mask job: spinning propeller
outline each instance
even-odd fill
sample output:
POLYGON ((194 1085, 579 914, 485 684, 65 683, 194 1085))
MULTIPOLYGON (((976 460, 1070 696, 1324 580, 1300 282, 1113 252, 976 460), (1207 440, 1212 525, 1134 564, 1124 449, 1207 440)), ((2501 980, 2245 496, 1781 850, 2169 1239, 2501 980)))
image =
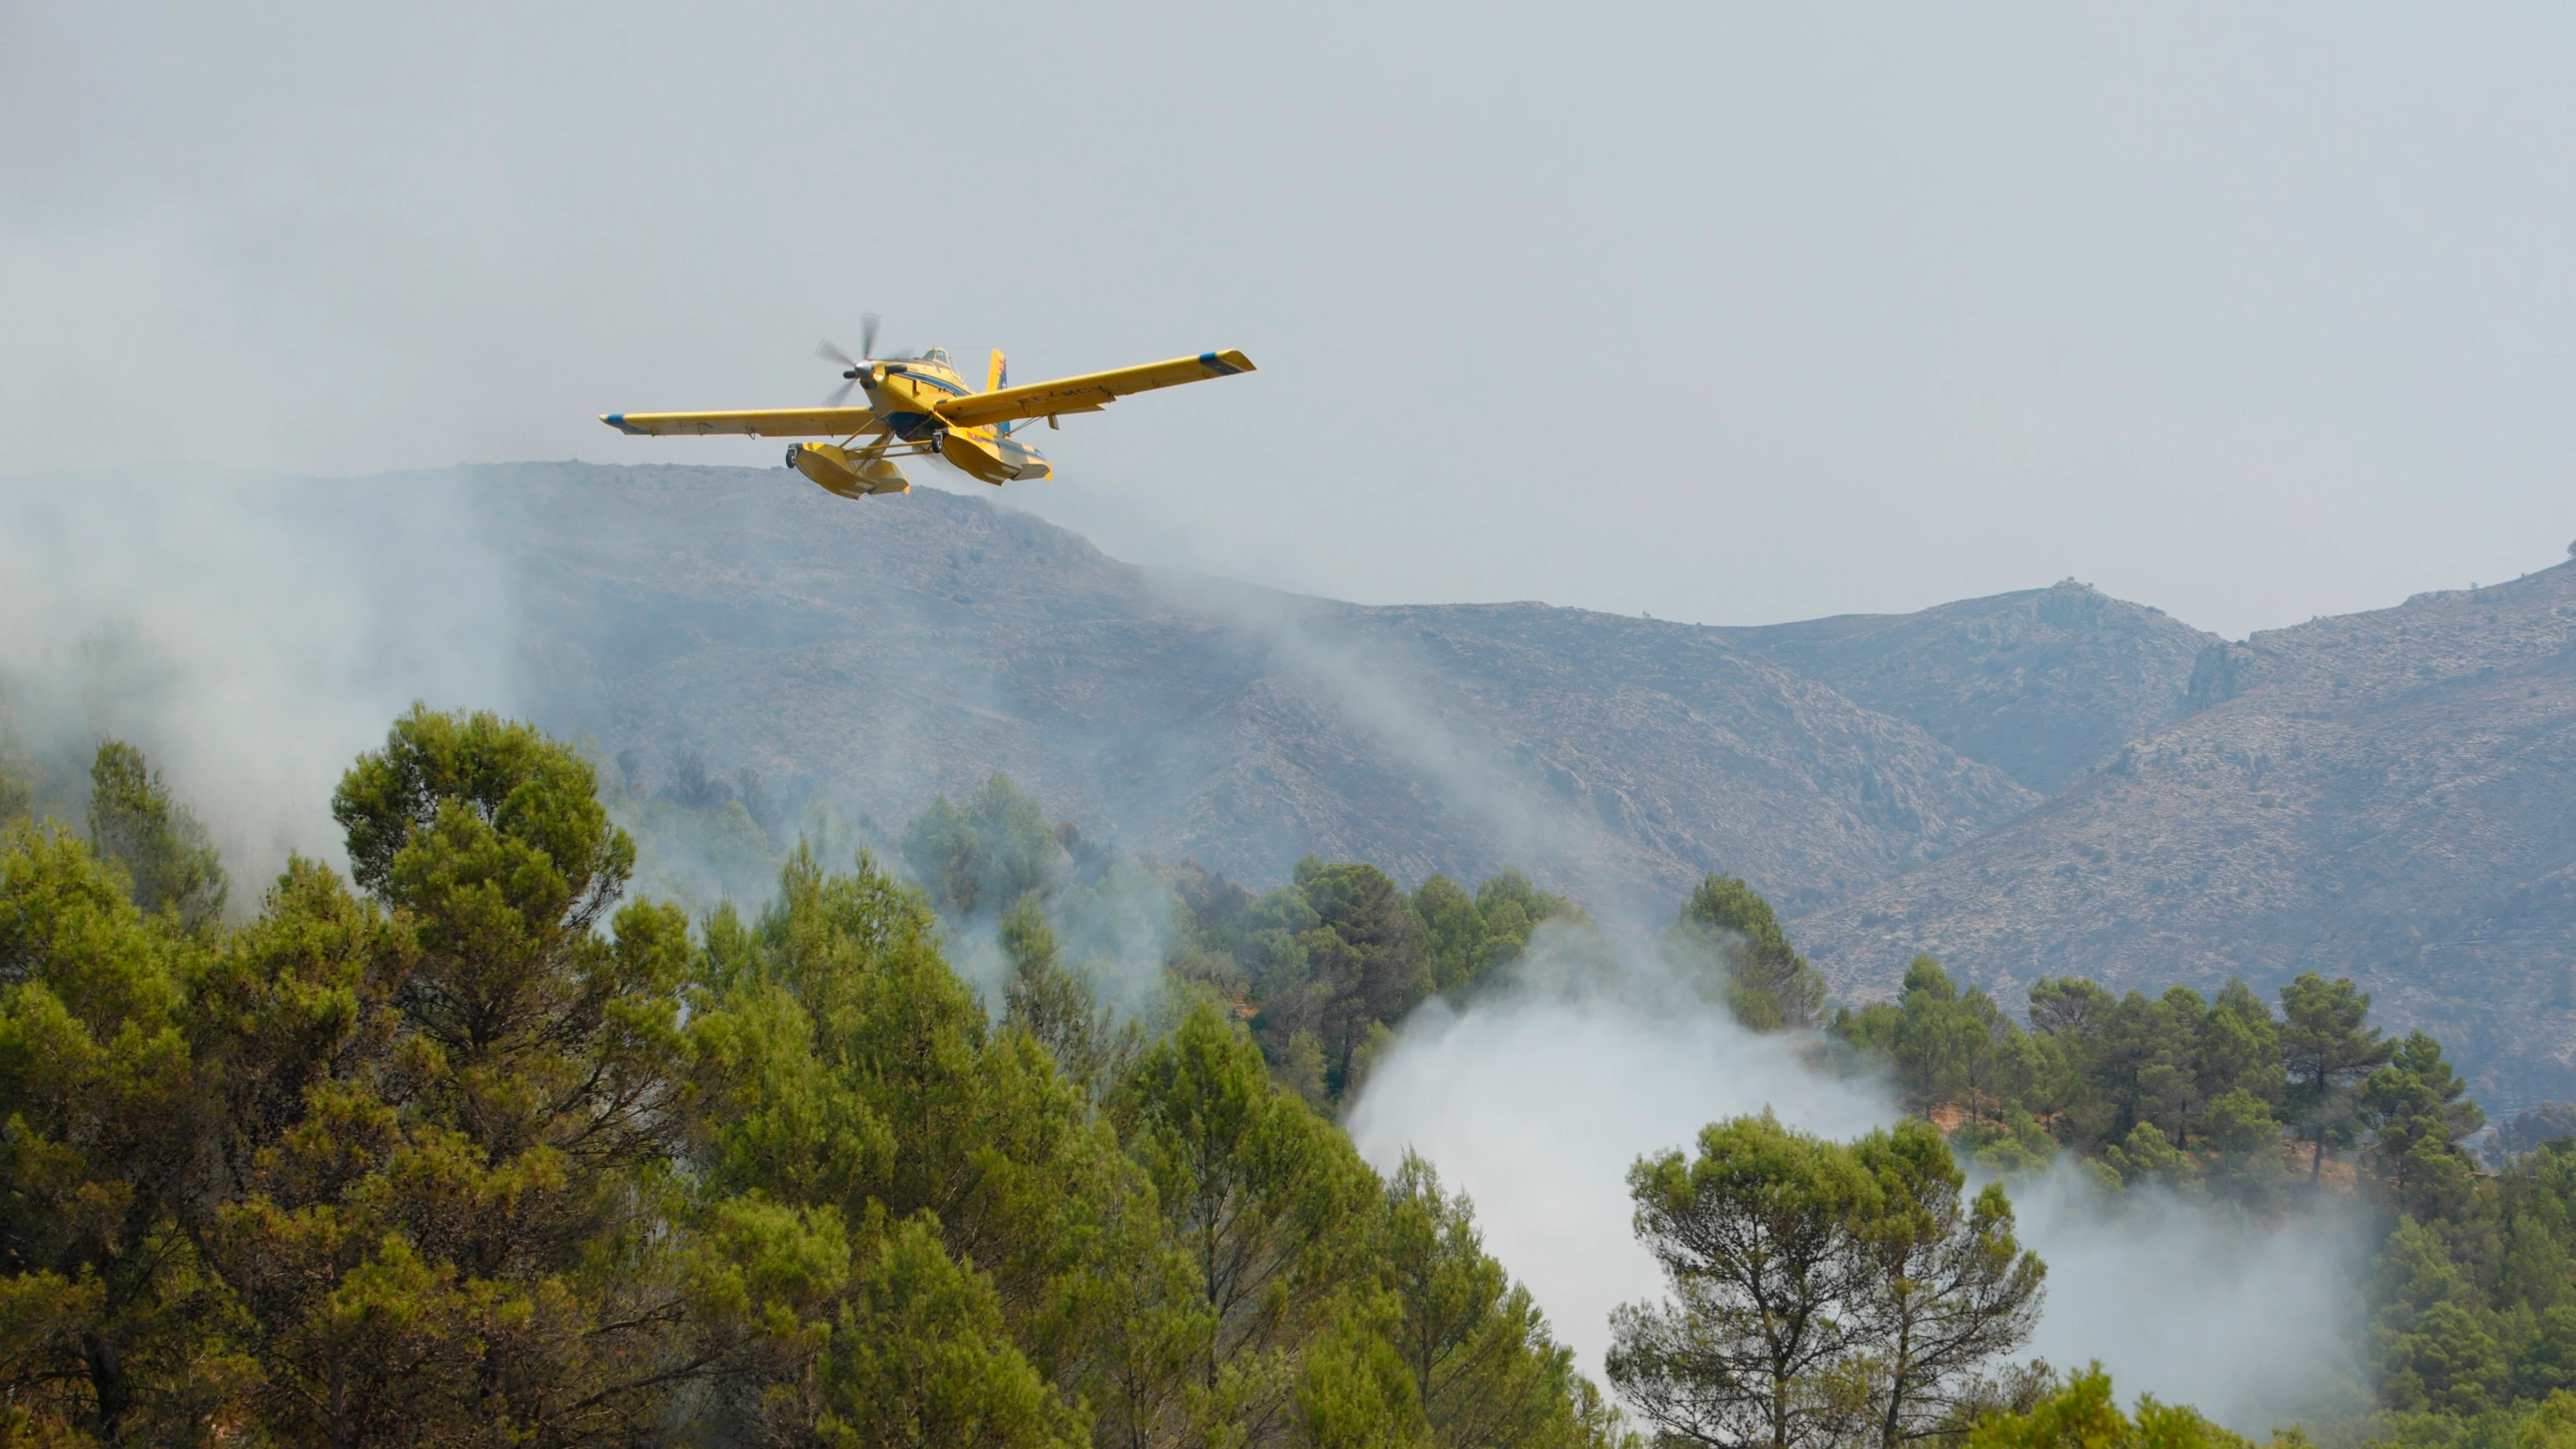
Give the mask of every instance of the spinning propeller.
POLYGON ((841 375, 847 381, 827 398, 826 407, 839 407, 865 374, 870 364, 880 361, 913 361, 918 354, 894 354, 881 358, 875 355, 876 342, 882 318, 876 313, 864 313, 860 356, 854 359, 827 338, 818 345, 816 356, 842 364, 846 369, 841 375))

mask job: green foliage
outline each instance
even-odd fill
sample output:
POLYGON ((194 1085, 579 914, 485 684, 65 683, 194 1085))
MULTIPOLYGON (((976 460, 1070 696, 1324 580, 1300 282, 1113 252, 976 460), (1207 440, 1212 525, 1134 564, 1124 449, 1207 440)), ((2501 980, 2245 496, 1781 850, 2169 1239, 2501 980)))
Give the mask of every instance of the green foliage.
POLYGON ((1682 908, 1668 935, 1668 951, 1685 959, 1710 962, 1724 975, 1727 1005, 1740 1023, 1757 1032, 1809 1028, 1819 1023, 1826 992, 1822 978, 1791 945, 1770 904, 1740 878, 1708 874, 1682 908))
POLYGON ((1664 1269, 1674 1297, 1661 1305, 1625 1305, 1615 1312, 1608 1373, 1619 1392, 1667 1442, 1801 1444, 1872 1442, 1893 1449, 1955 1421, 1980 1385, 1979 1368, 2025 1343, 2036 1322, 2043 1268, 2014 1238, 2011 1205, 1997 1185, 1969 1197, 1949 1144, 1928 1124, 1912 1120, 1845 1147, 1782 1128, 1768 1113, 1704 1128, 1694 1160, 1677 1153, 1639 1161, 1630 1174, 1638 1234, 1664 1269))
POLYGON ((2280 1102, 2286 1079, 2280 1027, 2267 1004, 2240 980, 2229 979, 2203 1016, 2195 1056, 2199 1097, 2213 1103, 2235 1092, 2261 1103, 2280 1102))
MULTIPOLYGON (((1440 876, 1408 894, 1372 865, 1310 861, 1260 898, 1190 867, 1108 858, 999 777, 904 834, 915 889, 854 848, 778 856, 742 805, 602 800, 591 765, 526 725, 414 708, 334 793, 355 879, 299 859, 232 925, 206 834, 135 751, 111 743, 94 762, 89 837, 21 825, 0 838, 0 1440, 13 1443, 1095 1444, 1137 1449, 1350 1445, 1627 1449, 1625 1428, 1480 1239, 1471 1207, 1417 1157, 1382 1182, 1328 1118, 1428 995, 1473 992, 1581 912, 1508 872, 1469 892, 1440 876), (698 900, 751 895, 752 868, 776 863, 777 892, 756 915, 636 900, 636 825, 700 853, 729 829, 741 859, 698 900), (988 1005, 942 955, 969 916, 1009 969, 988 1005)), ((2576 1444, 2576 1144, 2556 1141, 2481 1176, 2458 1144, 2481 1120, 2438 1042, 2381 1040, 2351 982, 2293 982, 2281 1021, 2247 988, 2118 995, 2070 978, 2035 985, 2027 1025, 1926 957, 1893 999, 1834 1017, 1844 1047, 1885 1067, 1925 1118, 1844 1147, 1747 1118, 1633 1174, 1640 1228, 1675 1279, 1672 1302, 1622 1309, 1614 1375, 1657 1431, 1738 1443, 1986 1438, 2234 1442, 2185 1410, 2117 1411, 2104 1381, 1974 1376, 2021 1339, 2040 1281, 1999 1189, 1969 1194, 1955 1155, 2007 1175, 2075 1150, 2115 1175, 2267 1201, 2283 1192, 2285 1121, 2321 1160, 2344 1145, 2392 1227, 2372 1273, 2368 1349, 2392 1440, 2438 1449, 2576 1444)), ((1713 876, 1685 908, 1672 938, 1725 963, 1724 997, 1749 1026, 1812 1021, 1822 994, 1758 895, 1713 876)))
POLYGON ((2194 1165, 2189 1156, 2174 1146, 2154 1122, 2141 1120, 2132 1127, 2126 1138, 2105 1145, 2101 1160, 2117 1173, 2124 1186, 2133 1187, 2153 1183, 2171 1186, 2188 1181, 2194 1165))
POLYGON ((1301 1440, 1320 1449, 1414 1449, 1430 1442, 1422 1409, 1410 1374, 1396 1350, 1381 1336, 1354 1324, 1339 1327, 1317 1342, 1299 1379, 1295 1395, 1296 1421, 1301 1440))
MULTIPOLYGON (((2576 1201, 2576 1155, 2559 1143, 2512 1163, 2498 1181, 2478 1181, 2457 1141, 2482 1120, 2435 1041, 2418 1032, 2388 1047, 2355 1096, 2359 1122, 2372 1132, 2362 1163, 2403 1214, 2381 1248, 2373 1276, 2378 1299, 2369 1335, 2370 1357, 2382 1402, 2399 1411, 2456 1418, 2498 1412, 2576 1384, 2576 1311, 2571 1311, 2571 1201, 2576 1201)), ((2433 1432, 2420 1422, 2411 1432, 2433 1432)))
POLYGON ((2277 1144, 2282 1128, 2268 1101, 2245 1088, 2236 1086, 2211 1102, 2204 1122, 2210 1146, 2233 1158, 2244 1158, 2277 1144))
POLYGON ((12 721, 5 697, 0 697, 0 827, 25 823, 33 813, 36 790, 35 771, 12 721))
POLYGON ((2206 1000, 2188 989, 2118 995, 2082 978, 2043 978, 2031 987, 2027 1031, 1978 1009, 1935 962, 1917 959, 1899 1000, 1838 1012, 1832 1030, 1853 1052, 1888 1069, 1909 1103, 1930 1115, 1960 1112, 1951 1147, 1999 1177, 2039 1168, 2065 1144, 2110 1186, 2221 1194, 2263 1212, 2319 1187, 2328 1153, 2350 1146, 2361 1192, 2392 1224, 2366 1280, 2373 1307, 2366 1348, 2375 1389, 2397 1440, 2427 1445, 2506 1442, 2548 1394, 2576 1390, 2576 1140, 2551 1141, 2483 1177, 2461 1144, 2484 1120, 2438 1042, 2422 1032, 2391 1041, 2368 1021, 2370 998, 2349 980, 2302 976, 2282 987, 2280 1017, 2239 981, 2206 1000), (1985 1040, 1993 1041, 2000 1122, 1970 1063, 1985 1040), (2283 1138, 2292 1132, 2304 1148, 2293 1163, 2283 1138))
POLYGON ((976 944, 995 932, 1005 1012, 1025 1021, 1073 1073, 1095 1088, 1115 1073, 1094 1063, 1133 1054, 1132 1031, 1170 984, 1224 1000, 1246 1019, 1274 1078, 1311 1105, 1330 1109, 1350 1099, 1402 1020, 1430 994, 1470 994, 1524 955, 1536 930, 1550 920, 1589 925, 1581 909, 1509 870, 1488 878, 1472 893, 1438 873, 1409 895, 1373 864, 1302 859, 1289 883, 1258 897, 1193 865, 1115 858, 1063 822, 1049 829, 1037 803, 997 774, 961 807, 942 798, 908 824, 901 837, 904 864, 957 938, 976 944), (1090 1027, 1074 1031, 1076 1011, 1090 1012, 1090 1027))
POLYGON ((597 797, 595 773, 588 763, 530 727, 484 713, 445 716, 418 706, 395 723, 383 752, 361 757, 333 796, 333 815, 344 828, 356 883, 370 892, 400 897, 424 883, 398 879, 399 858, 418 835, 446 830, 465 845, 501 844, 517 862, 535 863, 542 877, 510 892, 515 896, 529 889, 560 893, 567 926, 592 925, 619 894, 632 867, 632 840, 611 826, 597 797))
MULTIPOLYGON (((159 772, 150 768, 140 749, 111 739, 99 745, 92 768, 88 824, 92 846, 102 858, 116 862, 127 873, 136 905, 148 914, 172 913, 185 931, 202 931, 222 917, 228 893, 226 873, 203 825, 189 809, 174 802, 159 772)), ((0 798, 0 820, 24 810, 14 811, 0 798)))
POLYGON ((2020 1030, 1981 989, 1959 990, 1936 959, 1918 955, 1906 971, 1900 1001, 1838 1011, 1830 1029, 1840 1040, 1891 1069, 1909 1104, 1922 1111, 1953 1102, 1967 1106, 1971 1119, 1981 1121, 2010 1098, 2026 1094, 2054 1068, 2054 1057, 2033 1049, 2020 1030))
POLYGON ((2409 1218, 2388 1238, 2375 1268, 2388 1299, 2372 1323, 2370 1349, 2373 1369, 2385 1400, 2399 1407, 2471 1415, 2494 1405, 2509 1370, 2499 1346, 2483 1320, 2472 1286, 2451 1260, 2439 1234, 2409 1218))
POLYGON ((2288 1083, 2286 1103, 2302 1138, 2312 1144, 2311 1179, 2319 1175, 2327 1146, 2350 1141, 2353 1134, 2352 1088, 2393 1053, 2395 1044, 2383 1041, 2377 1028, 2365 1025, 2371 1000, 2347 978, 2328 982, 2313 973, 2304 973, 2282 989, 2284 1013, 2281 1042, 2288 1083))
POLYGON ((802 850, 784 870, 777 898, 749 930, 723 912, 711 923, 688 1033, 705 1143, 699 1159, 712 1187, 835 1214, 852 1225, 929 1215, 950 1254, 988 1276, 1013 1334, 1042 1374, 1065 1374, 1091 1308, 1082 1283, 1108 1249, 1089 1225, 1122 1214, 1135 1176, 1086 1097, 1023 1030, 990 1028, 980 1005, 937 952, 935 920, 922 899, 862 856, 853 875, 828 875, 802 850))
POLYGON ((1026 896, 1000 923, 1000 942, 1012 971, 1004 994, 1006 1023, 1025 1032, 1048 1049, 1057 1064, 1087 1091, 1097 1091, 1115 1076, 1135 1050, 1134 1029, 1121 1033, 1084 974, 1063 964, 1059 942, 1035 895, 1026 896))
POLYGON ((2393 1190, 2401 1206, 2420 1216, 2453 1216, 2468 1189, 2469 1159, 2456 1143, 2484 1124, 2484 1113, 2465 1097, 2467 1085, 2444 1058, 2438 1041, 2418 1031, 2395 1045, 2386 1063, 2369 1073, 2356 1096, 2361 1119, 2371 1133, 2367 1163, 2393 1190))
POLYGON ((1466 1196, 1445 1192, 1431 1163, 1410 1152, 1387 1189, 1387 1271, 1402 1313, 1391 1345, 1419 1402, 1391 1421, 1419 1420, 1440 1449, 1535 1449, 1539 1446, 1587 1446, 1608 1449, 1612 1435, 1590 1386, 1574 1368, 1571 1352, 1551 1339, 1544 1318, 1526 1289, 1510 1282, 1501 1264, 1486 1254, 1466 1196))
MULTIPOLYGON (((1965 1449, 2252 1449, 2251 1442, 2217 1425, 2189 1407, 2161 1405, 2150 1395, 2138 1399, 2133 1415, 2120 1412, 2108 1376, 2095 1364, 2070 1376, 2064 1385, 2027 1410, 1993 1416, 1976 1425, 1965 1437, 1965 1449)), ((2306 1446, 2294 1433, 2274 1439, 2276 1449, 2306 1446)))
POLYGON ((1877 1205, 1878 1186, 1853 1155, 1831 1143, 1784 1128, 1769 1113, 1710 1125, 1701 1134, 1695 1159, 1676 1152, 1638 1162, 1629 1173, 1637 1233, 1664 1270, 1675 1297, 1669 1303, 1623 1305, 1614 1312, 1607 1373, 1617 1391, 1662 1437, 1714 1444, 1754 1442, 1786 1447, 1833 1443, 1869 1420, 1852 1368, 1863 1348, 1860 1325, 1842 1306, 1861 1293, 1870 1271, 1859 1249, 1863 1224, 1877 1205))
POLYGON ((1867 1347, 1859 1367, 1869 1387, 1880 1449, 1897 1449, 1954 1419, 1979 1385, 1978 1369, 2026 1343, 2038 1320, 2044 1266, 2016 1243, 2013 1211, 2002 1186, 1990 1182, 1971 1199, 1949 1144, 1929 1124, 1908 1120, 1893 1130, 1869 1134, 1849 1149, 1877 1186, 1876 1206, 1862 1222, 1856 1245, 1866 1273, 1843 1311, 1854 1320, 1867 1347))
POLYGON ((839 1314, 819 1369, 821 1408, 814 1426, 818 1440, 833 1449, 1071 1449, 1085 1438, 1081 1414, 1052 1391, 1007 1335, 998 1298, 990 1284, 951 1257, 927 1218, 908 1221, 881 1236, 839 1314))
POLYGON ((2007 1109, 2000 1122, 1970 1121, 1952 1131, 1950 1140, 1980 1172, 1998 1177, 2014 1177, 2045 1170, 2057 1155, 2061 1144, 2018 1102, 2007 1109))
POLYGON ((1292 885, 1264 896, 1206 940, 1249 974, 1248 994, 1258 1003, 1252 1026, 1266 1056, 1318 1106, 1340 1100, 1352 1093, 1390 1028, 1430 994, 1434 984, 1428 936, 1411 900, 1379 869, 1365 864, 1328 864, 1310 859, 1299 862, 1292 885))
POLYGON ((2213 1001, 2180 986, 2153 997, 2135 991, 2121 997, 2081 978, 2042 978, 2030 988, 2026 1030, 1975 988, 1961 990, 1932 958, 1920 957, 1909 967, 1900 999, 1837 1012, 1830 1029, 1853 1053, 1888 1070, 1909 1105, 1931 1116, 1955 1108, 1965 1115, 1952 1140, 1988 1171, 2006 1175, 2038 1169, 2065 1144, 2089 1154, 2115 1182, 2157 1182, 2194 1191, 2208 1186, 2250 1203, 2271 1201, 2281 1189, 2278 1155, 2287 1058, 2280 1024, 2244 983, 2231 980, 2213 1001))
POLYGON ((1537 925, 1551 919, 1584 919, 1581 911, 1565 898, 1537 890, 1526 877, 1512 870, 1487 879, 1472 896, 1444 875, 1434 873, 1412 896, 1411 903, 1425 930, 1431 990, 1444 993, 1466 991, 1520 957, 1537 925))
POLYGON ((67 834, 20 825, 0 836, 0 1123, 0 1261, 10 1274, 0 1292, 0 1320, 13 1328, 1 1365, 14 1402, 105 1440, 166 1434, 195 1408, 190 1381, 221 1366, 222 1343, 200 1340, 189 1321, 200 1312, 218 1321, 172 1205, 197 1190, 204 1115, 199 1075, 185 1041, 185 980, 200 950, 170 915, 144 916, 131 902, 124 877, 67 834))
POLYGON ((1331 1125, 1273 1085, 1257 1049, 1238 1027, 1202 1003, 1137 1063, 1121 1105, 1171 1238, 1197 1271, 1200 1300, 1197 1415, 1241 1423, 1255 1439, 1287 1421, 1303 1349, 1318 1329, 1330 1323, 1368 1245, 1363 1238, 1377 1192, 1373 1177, 1331 1125))
POLYGON ((621 890, 633 847, 599 809, 589 767, 553 740, 486 715, 447 716, 416 709, 348 773, 334 799, 360 879, 394 918, 392 942, 321 873, 290 870, 218 1000, 302 1024, 303 1060, 285 1059, 232 1023, 229 1099, 267 1103, 274 1139, 241 1143, 239 1188, 210 1224, 208 1256, 239 1300, 261 1363, 260 1409, 284 1434, 342 1442, 424 1432, 465 1437, 517 1426, 548 1436, 592 1435, 649 1421, 660 1385, 690 1350, 676 1328, 681 1290, 668 1241, 638 1231, 638 1216, 683 1140, 676 1028, 690 943, 677 912, 640 903, 617 911, 612 937, 595 930, 621 890))
MULTIPOLYGON (((21 826, 0 840, 0 1427, 7 1443, 706 1443, 1077 1446, 1486 1445, 1610 1449, 1618 1423, 1423 1164, 1383 1185, 1337 1128, 1276 1085, 1258 1047, 1212 994, 1157 1041, 1111 1021, 1041 905, 1052 890, 1150 931, 1172 888, 1133 866, 1048 878, 1024 801, 999 783, 955 815, 976 838, 944 867, 988 903, 1013 890, 1000 934, 1012 967, 998 1024, 943 957, 933 902, 865 857, 837 874, 800 849, 756 920, 720 904, 693 934, 678 909, 624 898, 636 857, 579 756, 521 724, 414 709, 335 793, 358 886, 297 859, 236 928, 138 882, 184 818, 136 754, 106 752, 94 849, 69 833, 21 826)), ((1298 978, 1343 1085, 1428 987, 1422 922, 1382 873, 1317 866, 1238 934, 1320 969, 1298 978)), ((1562 905, 1507 877, 1475 909, 1473 946, 1488 971, 1562 905)))
POLYGON ((2051 1038, 2071 1076, 2062 1106, 2072 1128, 2087 1140, 2126 1143, 2140 1124, 2151 1124, 2168 1143, 2190 1140, 2201 1128, 2209 1085, 2200 1068, 2205 1055, 2223 1062, 2227 1046, 2245 1033, 2244 1021, 2232 1008, 2213 1031, 2212 1016, 2197 993, 2178 986, 2153 999, 2135 991, 2118 998, 2089 981, 2059 977, 2036 982, 2031 991, 2031 1026, 2051 1038))
POLYGON ((670 899, 700 915, 724 901, 757 899, 771 885, 783 861, 780 852, 740 799, 695 808, 668 799, 627 800, 615 818, 637 840, 637 868, 633 883, 639 891, 670 899))
POLYGON ((942 796, 906 828, 900 841, 900 852, 938 910, 961 916, 1007 910, 1028 894, 1052 888, 1061 876, 1066 853, 1037 803, 998 772, 987 779, 960 808, 942 796))
POLYGON ((1523 956, 1537 927, 1549 921, 1589 924, 1580 909, 1509 871, 1486 880, 1472 896, 1444 876, 1434 875, 1409 897, 1373 865, 1301 860, 1290 883, 1199 932, 1190 950, 1203 977, 1252 1008, 1253 1033, 1279 1080, 1317 1107, 1348 1100, 1403 1018, 1434 992, 1469 994, 1523 956))
POLYGON ((1420 922, 1393 881, 1373 865, 1302 862, 1295 881, 1318 922, 1300 944, 1312 975, 1303 1000, 1326 1061, 1326 1088, 1338 1098, 1356 1086, 1363 1049, 1371 1044, 1372 1028, 1384 1028, 1401 1019, 1430 992, 1431 983, 1420 922))
POLYGON ((1196 947, 1190 912, 1167 873, 1154 862, 1129 859, 1105 860, 1086 845, 1084 853, 1088 868, 1043 896, 1043 916, 1059 938, 1064 960, 1108 1010, 1132 1020, 1156 1010, 1171 967, 1196 947))

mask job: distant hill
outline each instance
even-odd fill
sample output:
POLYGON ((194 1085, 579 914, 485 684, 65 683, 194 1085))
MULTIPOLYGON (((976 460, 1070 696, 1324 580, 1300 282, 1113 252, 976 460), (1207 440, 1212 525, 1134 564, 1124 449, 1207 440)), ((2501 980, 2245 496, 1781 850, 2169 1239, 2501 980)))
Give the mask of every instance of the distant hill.
POLYGON ((1525 603, 1368 608, 1135 568, 996 500, 931 491, 853 506, 775 470, 525 465, 464 471, 479 517, 514 581, 533 695, 545 720, 636 761, 649 789, 694 750, 718 774, 755 767, 778 793, 822 792, 889 834, 931 799, 1003 770, 1089 834, 1266 884, 1304 853, 1375 860, 1408 880, 1517 866, 1606 910, 1655 919, 1706 869, 1742 874, 1782 904, 1800 941, 1847 998, 1887 991, 1918 948, 2018 1005, 2031 978, 2072 971, 2127 987, 2245 978, 2266 991, 2304 968, 2361 976, 2389 1021, 2438 1029, 2495 1105, 2576 1090, 2576 568, 2227 642, 2073 582, 1893 616, 1851 616, 1757 628, 1704 628, 1525 603))
POLYGON ((1856 703, 1918 724, 1944 743, 2044 794, 2062 789, 2129 741, 2184 716, 2190 679, 2201 651, 2219 640, 2150 607, 2119 601, 2070 579, 2056 586, 1950 603, 1907 615, 1848 615, 1782 625, 1716 630, 1721 640, 1827 684, 1856 703))
POLYGON ((548 718, 660 769, 694 747, 720 772, 751 765, 777 787, 824 790, 888 828, 998 768, 1090 833, 1259 882, 1282 879, 1300 853, 1374 860, 1410 878, 1441 870, 1471 879, 1510 863, 1604 904, 1632 896, 1662 912, 1707 869, 1741 872, 1786 902, 1822 904, 1970 841, 2037 804, 2037 794, 1925 732, 1696 627, 1524 604, 1373 609, 1158 573, 1115 562, 1072 534, 977 498, 932 491, 852 506, 779 471, 525 465, 466 471, 488 531, 516 577, 532 679, 548 718))
POLYGON ((2391 1019, 2433 1030, 2482 1075, 2488 1104, 2576 1094, 2576 563, 2491 588, 2421 595, 2394 609, 2327 619, 2204 649, 2188 686, 2189 716, 2124 747, 2108 765, 1984 840, 1802 920, 1800 938, 1843 992, 1882 991, 1915 949, 1931 951, 2014 1002, 2034 975, 2078 972, 2123 986, 2216 985, 2237 974, 2267 991, 2302 969, 2357 976, 2391 1019))

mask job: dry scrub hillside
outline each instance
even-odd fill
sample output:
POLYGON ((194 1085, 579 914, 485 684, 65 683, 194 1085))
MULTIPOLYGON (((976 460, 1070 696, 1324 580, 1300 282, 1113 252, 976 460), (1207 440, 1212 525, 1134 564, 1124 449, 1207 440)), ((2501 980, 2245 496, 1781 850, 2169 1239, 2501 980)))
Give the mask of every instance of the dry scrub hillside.
POLYGON ((1664 909, 1706 869, 1742 872, 1784 899, 1820 904, 1971 841, 2039 799, 2003 772, 1704 629, 1527 604, 1378 610, 1145 571, 1108 559, 1078 537, 978 498, 933 491, 851 506, 776 470, 527 465, 467 471, 490 535, 516 577, 534 690, 551 722, 658 765, 696 748, 720 774, 748 764, 778 789, 821 789, 884 824, 1002 769, 1091 833, 1258 881, 1280 880, 1300 853, 1373 860, 1412 878, 1440 869, 1471 879, 1509 863, 1605 904, 1633 894, 1664 909))
POLYGON ((1802 935, 1840 989, 1864 994, 1883 988, 1917 948, 2013 998, 2032 976, 2072 972, 2139 986, 2182 980, 2209 987, 2237 974, 2266 989, 2300 970, 2355 974, 2375 995, 2386 1018, 2434 1030, 2486 1080, 2489 1101, 2576 1093, 2576 575, 2570 563, 2498 587, 2420 595, 2398 608, 2316 621, 2204 650, 2188 690, 2194 714, 2142 739, 2033 813, 1972 846, 1809 917, 1802 935))

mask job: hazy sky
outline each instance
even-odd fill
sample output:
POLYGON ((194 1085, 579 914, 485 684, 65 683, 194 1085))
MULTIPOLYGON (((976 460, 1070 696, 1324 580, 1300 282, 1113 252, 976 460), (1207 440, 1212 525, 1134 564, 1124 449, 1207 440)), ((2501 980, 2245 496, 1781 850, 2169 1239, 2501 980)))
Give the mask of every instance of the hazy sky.
POLYGON ((1257 375, 1129 401, 1045 436, 1062 478, 1005 495, 1129 557, 1372 601, 1528 598, 1721 623, 1900 608, 2075 576, 2231 634, 2546 566, 2576 537, 2576 235, 2576 12, 2562 6, 1477 6, 201 5, 0 3, 0 472, 159 459, 347 472, 513 458, 772 462, 775 442, 621 439, 592 420, 602 410, 804 404, 836 381, 810 350, 882 310, 891 344, 1010 349, 1018 379, 1234 346, 1257 375))

